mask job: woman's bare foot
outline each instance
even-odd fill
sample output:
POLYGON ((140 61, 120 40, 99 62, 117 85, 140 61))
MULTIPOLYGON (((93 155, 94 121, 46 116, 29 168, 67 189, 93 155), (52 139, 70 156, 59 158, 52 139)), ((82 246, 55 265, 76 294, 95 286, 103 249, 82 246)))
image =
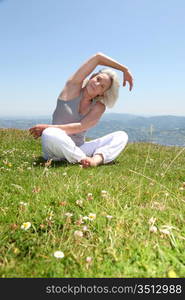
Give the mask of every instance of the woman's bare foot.
POLYGON ((92 157, 87 157, 80 162, 84 168, 91 167, 95 167, 103 163, 103 156, 101 154, 97 154, 92 157))

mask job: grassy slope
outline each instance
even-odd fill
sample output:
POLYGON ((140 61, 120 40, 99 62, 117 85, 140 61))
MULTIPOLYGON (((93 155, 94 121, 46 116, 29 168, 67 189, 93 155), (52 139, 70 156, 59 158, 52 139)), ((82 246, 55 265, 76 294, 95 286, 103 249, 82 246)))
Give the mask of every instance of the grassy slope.
POLYGON ((83 169, 76 165, 72 165, 61 163, 53 163, 47 168, 41 158, 41 149, 40 140, 34 141, 27 131, 9 129, 11 130, 0 130, 0 153, 1 241, 1 277, 124 277, 166 277, 170 276, 185 277, 185 254, 184 250, 185 242, 185 226, 184 222, 185 208, 185 163, 184 148, 168 147, 143 143, 129 144, 125 150, 114 163, 96 168, 83 169), (76 239, 73 233, 77 230, 83 231, 83 225, 88 225, 88 231, 83 232, 84 237, 76 239), (92 221, 88 220, 81 224, 81 216, 86 216, 90 213, 96 213, 96 219, 92 221), (151 232, 149 222, 150 218, 156 218, 155 225, 158 232, 151 232), (52 254, 57 250, 62 250, 66 256, 62 259, 57 259, 52 254), (20 228, 23 222, 31 222, 32 226, 26 232, 20 228), (76 200, 83 200, 81 207, 76 204, 76 200), (94 199, 88 199, 88 193, 92 193, 94 199), (72 217, 65 216, 66 211, 72 213, 72 217), (90 263, 85 262, 87 257, 93 258, 90 263), (107 195, 103 197, 101 191, 107 191, 107 195), (161 229, 166 229, 166 233, 161 233, 161 229), (19 204, 26 201, 26 206, 19 204), (106 217, 111 214, 112 220, 106 217), (170 275, 169 271, 175 272, 170 275))

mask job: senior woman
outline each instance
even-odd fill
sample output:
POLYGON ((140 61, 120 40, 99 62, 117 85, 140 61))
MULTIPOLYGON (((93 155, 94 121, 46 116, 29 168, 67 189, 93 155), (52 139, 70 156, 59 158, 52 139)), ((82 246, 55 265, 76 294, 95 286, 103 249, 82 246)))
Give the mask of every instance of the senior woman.
POLYGON ((115 103, 118 97, 119 85, 119 81, 116 72, 109 68, 103 69, 97 73, 93 73, 88 80, 88 77, 98 65, 114 68, 123 72, 123 87, 128 81, 130 92, 133 86, 133 78, 127 67, 121 64, 109 57, 101 53, 97 53, 88 59, 67 81, 57 100, 57 105, 53 115, 52 125, 46 124, 39 124, 29 129, 31 134, 36 138, 41 136, 43 156, 47 161, 51 159, 55 161, 66 160, 71 163, 79 163, 84 167, 94 167, 102 164, 106 164, 114 160, 126 146, 128 139, 127 133, 123 131, 119 131, 111 133, 103 137, 95 139, 91 141, 85 141, 85 134, 88 129, 96 125, 105 111, 107 107, 112 107, 115 103))

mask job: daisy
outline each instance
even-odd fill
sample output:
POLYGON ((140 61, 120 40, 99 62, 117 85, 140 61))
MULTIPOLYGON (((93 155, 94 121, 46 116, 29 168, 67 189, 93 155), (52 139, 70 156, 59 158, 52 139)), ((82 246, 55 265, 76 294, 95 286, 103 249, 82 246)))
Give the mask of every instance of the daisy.
POLYGON ((96 219, 96 214, 92 213, 91 213, 88 215, 88 219, 91 220, 91 221, 96 219))
POLYGON ((60 259, 64 257, 64 253, 61 251, 55 251, 54 253, 54 257, 59 258, 60 258, 60 259))
POLYGON ((26 222, 21 225, 21 229, 26 230, 27 230, 31 227, 31 223, 30 222, 26 222))

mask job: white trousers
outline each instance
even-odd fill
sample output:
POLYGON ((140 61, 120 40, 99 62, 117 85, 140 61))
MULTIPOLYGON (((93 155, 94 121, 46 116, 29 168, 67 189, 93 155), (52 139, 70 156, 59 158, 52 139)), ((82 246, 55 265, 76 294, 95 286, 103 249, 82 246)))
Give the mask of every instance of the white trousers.
POLYGON ((86 142, 80 147, 76 146, 72 139, 62 130, 58 128, 50 127, 44 130, 42 134, 42 144, 43 158, 47 160, 52 159, 55 161, 66 160, 71 163, 78 163, 87 156, 91 157, 97 154, 102 154, 104 159, 103 163, 105 164, 110 162, 114 160, 121 152, 125 147, 128 141, 128 136, 126 132, 122 131, 117 131, 91 141, 86 142))

